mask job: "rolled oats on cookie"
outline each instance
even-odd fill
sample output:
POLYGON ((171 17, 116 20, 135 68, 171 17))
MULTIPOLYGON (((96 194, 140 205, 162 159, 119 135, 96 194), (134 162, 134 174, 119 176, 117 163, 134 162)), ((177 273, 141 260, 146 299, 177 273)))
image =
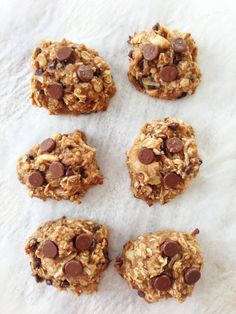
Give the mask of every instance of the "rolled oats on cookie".
POLYGON ((130 36, 128 43, 133 47, 129 53, 130 65, 128 75, 129 81, 134 85, 136 89, 153 97, 164 99, 175 99, 184 97, 184 96, 193 94, 200 82, 201 74, 197 62, 197 56, 198 48, 190 33, 182 33, 176 30, 172 31, 165 26, 158 23, 153 28, 142 32, 135 33, 133 37, 130 36))
POLYGON ((46 108, 50 114, 75 114, 73 115, 86 114, 106 110, 110 99, 114 95, 116 90, 110 68, 102 57, 94 50, 87 47, 83 44, 77 44, 63 39, 58 42, 54 42, 47 40, 42 41, 34 51, 32 57, 32 62, 33 74, 31 82, 32 89, 31 93, 31 97, 32 104, 46 108))
POLYGON ((32 274, 35 278, 36 282, 43 282, 60 290, 71 290, 74 294, 79 295, 83 293, 90 294, 96 291, 100 282, 102 273, 107 267, 109 263, 108 253, 107 249, 108 245, 108 231, 106 227, 93 221, 85 220, 68 220, 64 217, 54 221, 50 221, 39 227, 30 237, 27 242, 25 249, 26 253, 30 256, 30 263, 32 274))
POLYGON ((196 236, 199 232, 198 228, 191 233, 187 233, 171 231, 164 231, 149 233, 143 235, 134 240, 128 241, 123 247, 122 254, 115 259, 115 267, 120 275, 127 281, 130 287, 136 290, 138 295, 143 298, 149 303, 157 302, 161 299, 175 298, 181 303, 185 301, 186 297, 191 296, 196 282, 200 279, 204 264, 203 258, 196 236))
POLYGON ((165 204, 183 192, 189 185, 192 179, 197 176, 202 161, 199 157, 198 152, 194 129, 180 120, 172 118, 166 118, 163 120, 158 120, 150 123, 146 123, 140 132, 139 136, 127 154, 127 164, 131 180, 131 189, 135 197, 144 200, 149 206, 153 205, 154 201, 158 201, 161 204, 165 204))
POLYGON ((95 159, 96 149, 87 144, 85 134, 77 130, 69 134, 56 134, 50 138, 48 138, 32 147, 28 153, 21 157, 18 161, 17 167, 18 177, 21 183, 25 184, 29 191, 30 197, 37 197, 43 200, 50 198, 57 200, 65 199, 80 204, 82 199, 86 192, 91 186, 104 183, 95 159))

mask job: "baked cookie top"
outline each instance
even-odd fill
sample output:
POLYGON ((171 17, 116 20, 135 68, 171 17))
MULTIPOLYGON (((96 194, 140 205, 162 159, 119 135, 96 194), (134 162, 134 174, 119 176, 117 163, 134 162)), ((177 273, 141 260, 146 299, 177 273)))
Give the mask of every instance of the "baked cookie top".
POLYGON ((115 94, 116 88, 112 77, 110 68, 102 57, 94 50, 87 47, 83 44, 77 44, 64 39, 58 42, 53 42, 49 40, 42 41, 37 48, 33 50, 32 61, 33 74, 31 82, 32 89, 30 98, 33 104, 47 109, 52 114, 87 114, 93 112, 103 111, 107 109, 109 99, 115 94))
POLYGON ((47 285, 52 285, 61 290, 69 289, 77 295, 84 293, 89 294, 97 290, 101 277, 101 273, 107 268, 109 261, 107 248, 108 244, 108 231, 105 226, 89 220, 68 220, 64 217, 57 220, 48 222, 38 228, 29 238, 26 244, 25 249, 26 253, 30 256, 30 263, 33 275, 37 282, 45 281, 47 285))
POLYGON ((158 120, 150 123, 146 123, 140 132, 139 136, 135 141, 133 145, 127 154, 127 164, 131 180, 131 188, 134 196, 145 201, 150 207, 157 200, 161 204, 165 204, 183 192, 189 185, 192 179, 197 175, 202 162, 198 154, 197 144, 195 138, 195 133, 192 127, 174 118, 166 118, 163 120, 158 120))
POLYGON ((128 282, 129 286, 138 291, 138 295, 144 298, 148 303, 156 302, 164 298, 175 298, 181 303, 192 294, 194 288, 194 284, 200 279, 203 268, 203 257, 198 243, 195 236, 200 232, 196 228, 191 234, 187 233, 171 231, 165 231, 149 233, 140 236, 135 240, 129 241, 124 245, 122 255, 116 258, 115 266, 120 275, 128 282))
POLYGON ((19 159, 17 166, 18 177, 22 184, 26 184, 31 197, 37 197, 43 200, 50 198, 57 200, 65 199, 80 204, 83 196, 90 187, 94 185, 103 183, 103 179, 95 159, 96 149, 86 144, 85 134, 77 130, 69 134, 56 134, 50 138, 48 138, 32 147, 29 152, 19 159))
POLYGON ((135 33, 133 37, 130 36, 128 43, 133 47, 129 53, 130 65, 128 75, 130 82, 140 91, 146 93, 150 96, 165 99, 175 99, 183 97, 189 94, 193 94, 200 82, 201 74, 197 62, 196 63, 198 48, 190 33, 182 33, 176 30, 172 31, 165 26, 158 23, 153 28, 142 32, 135 33))

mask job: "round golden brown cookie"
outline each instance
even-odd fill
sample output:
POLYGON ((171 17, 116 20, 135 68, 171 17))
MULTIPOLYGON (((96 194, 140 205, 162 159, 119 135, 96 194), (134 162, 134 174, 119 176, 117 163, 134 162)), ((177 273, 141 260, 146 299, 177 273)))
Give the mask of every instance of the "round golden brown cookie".
POLYGON ((153 28, 142 32, 136 32, 132 38, 130 35, 128 42, 132 47, 129 53, 130 65, 128 75, 129 80, 135 87, 139 91, 146 93, 150 96, 163 99, 174 99, 181 98, 189 94, 193 94, 200 82, 201 74, 197 62, 197 53, 198 49, 194 40, 189 33, 182 33, 176 30, 171 31, 165 26, 157 23, 153 28))
POLYGON ((200 278, 204 263, 202 254, 196 238, 196 232, 190 233, 192 234, 172 231, 162 231, 160 232, 149 233, 138 237, 137 239, 129 241, 123 246, 123 251, 121 255, 115 259, 115 267, 120 275, 127 281, 130 287, 136 290, 138 295, 143 298, 149 303, 156 302, 162 299, 175 298, 181 303, 193 293, 194 285, 200 278))
POLYGON ((65 199, 79 204, 86 192, 91 186, 104 183, 95 159, 96 149, 87 145, 85 135, 81 132, 77 130, 70 134, 55 134, 52 138, 48 138, 36 145, 26 154, 19 159, 17 166, 18 177, 22 184, 26 184, 28 188, 31 197, 37 197, 43 200, 50 198, 57 200, 65 199))
POLYGON ((97 290, 101 277, 103 271, 107 268, 109 261, 107 250, 108 242, 108 231, 106 227, 89 220, 67 220, 64 216, 63 218, 53 221, 47 222, 36 230, 30 237, 27 242, 25 249, 26 253, 30 256, 30 263, 33 275, 38 283, 44 281, 47 285, 51 285, 61 290, 70 290, 77 295, 84 293, 90 294, 97 290))
POLYGON ((165 204, 183 192, 189 185, 192 179, 197 175, 202 162, 198 154, 197 144, 195 138, 195 133, 192 127, 179 120, 172 118, 165 118, 164 121, 160 120, 145 124, 141 130, 140 134, 127 154, 127 164, 131 180, 131 189, 135 197, 144 200, 150 207, 157 200, 161 204, 165 204))
POLYGON ((101 56, 94 50, 87 47, 83 44, 79 44, 73 43, 64 39, 59 42, 46 41, 42 41, 34 51, 32 57, 32 62, 33 74, 31 82, 32 89, 31 96, 31 100, 33 104, 47 109, 52 114, 72 114, 76 115, 83 114, 87 114, 93 112, 106 111, 110 98, 115 94, 116 88, 112 77, 110 68, 101 56))

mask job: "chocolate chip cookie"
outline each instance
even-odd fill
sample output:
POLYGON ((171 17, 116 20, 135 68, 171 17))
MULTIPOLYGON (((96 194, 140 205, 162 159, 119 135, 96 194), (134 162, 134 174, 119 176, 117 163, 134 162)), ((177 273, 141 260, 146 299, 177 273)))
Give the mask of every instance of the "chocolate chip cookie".
POLYGON ((124 245, 122 255, 116 258, 115 265, 118 272, 128 283, 131 288, 136 289, 139 296, 145 299, 146 302, 150 303, 159 301, 160 299, 175 298, 181 303, 185 301, 186 297, 191 296, 196 282, 200 279, 203 268, 203 257, 198 243, 195 236, 200 232, 197 228, 191 234, 187 233, 171 231, 164 231, 144 234, 135 240, 129 241, 124 245))
POLYGON ((73 43, 63 38, 60 42, 42 41, 34 51, 32 57, 32 62, 33 74, 31 82, 32 89, 31 96, 31 100, 34 105, 48 109, 50 114, 72 114, 76 115, 83 114, 87 114, 92 112, 105 111, 108 105, 109 99, 115 94, 116 88, 112 77, 110 68, 101 56, 94 50, 87 47, 83 44, 79 44, 73 43))
POLYGON ((87 144, 85 134, 77 130, 70 134, 57 134, 44 140, 39 144, 35 145, 29 152, 20 158, 17 165, 18 177, 21 182, 27 186, 31 197, 37 197, 43 200, 50 198, 57 200, 65 199, 80 204, 82 198, 90 187, 94 185, 103 183, 103 178, 100 173, 99 168, 95 160, 96 150, 87 144))
POLYGON ((139 136, 127 154, 127 164, 131 180, 131 189, 135 197, 144 200, 150 207, 157 200, 161 204, 165 204, 183 192, 189 185, 192 179, 197 175, 202 162, 198 154, 197 144, 195 138, 195 133, 192 127, 179 120, 172 118, 166 118, 163 120, 158 120, 151 123, 146 123, 142 129, 139 136))
POLYGON ((129 54, 130 65, 128 75, 129 81, 134 85, 136 89, 153 97, 164 99, 177 99, 194 93, 200 82, 201 74, 197 62, 197 55, 198 49, 194 40, 190 33, 182 33, 176 30, 171 31, 165 26, 158 23, 152 28, 142 32, 135 33, 133 37, 130 36, 128 43, 133 47, 129 54))
POLYGON ((108 231, 106 227, 89 220, 67 220, 64 216, 58 220, 47 222, 36 230, 30 237, 27 242, 25 249, 26 253, 30 256, 30 262, 32 274, 35 278, 36 282, 44 282, 48 285, 53 286, 61 290, 71 290, 74 294, 79 295, 83 293, 90 294, 97 290, 101 277, 103 271, 107 268, 109 261, 107 248, 108 244, 108 231))

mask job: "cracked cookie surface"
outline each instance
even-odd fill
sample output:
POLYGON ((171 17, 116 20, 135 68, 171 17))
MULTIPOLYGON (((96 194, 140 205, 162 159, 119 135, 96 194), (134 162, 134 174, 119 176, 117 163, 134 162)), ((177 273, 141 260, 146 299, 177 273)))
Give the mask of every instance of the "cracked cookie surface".
POLYGON ((153 28, 142 32, 135 33, 133 37, 130 36, 128 43, 133 47, 129 54, 130 63, 128 77, 129 81, 134 85, 136 89, 153 97, 164 99, 175 99, 184 97, 184 96, 193 94, 200 82, 201 74, 197 62, 197 55, 198 49, 194 40, 189 33, 182 33, 176 30, 171 31, 165 26, 157 23, 153 28))
POLYGON ((82 198, 90 187, 94 185, 103 183, 103 179, 95 159, 96 150, 87 144, 85 134, 77 130, 69 134, 57 134, 36 145, 26 154, 19 159, 17 166, 18 177, 22 184, 26 184, 28 188, 31 197, 37 197, 43 200, 50 198, 57 200, 65 199, 80 204, 82 198))
POLYGON ((197 144, 195 138, 195 133, 192 127, 179 120, 172 118, 166 118, 163 120, 158 120, 150 123, 146 123, 140 132, 139 136, 127 154, 127 164, 131 180, 131 189, 135 197, 144 200, 150 207, 156 200, 161 204, 165 204, 183 192, 189 185, 192 179, 197 175, 202 162, 198 154, 197 144))
POLYGON ((30 97, 33 104, 47 109, 52 114, 72 114, 76 115, 83 114, 87 114, 93 112, 106 111, 110 98, 115 94, 116 88, 112 77, 110 68, 101 56, 94 50, 87 47, 83 44, 79 44, 73 43, 65 39, 58 42, 54 42, 47 40, 42 41, 39 46, 34 51, 32 57, 32 62, 33 74, 31 82, 32 91, 30 97))
POLYGON ((68 220, 64 217, 57 220, 47 222, 36 230, 29 238, 26 245, 25 250, 30 257, 30 262, 32 273, 38 283, 44 281, 47 285, 51 285, 61 290, 71 290, 74 294, 79 295, 83 293, 90 294, 97 290, 101 277, 102 272, 107 268, 109 261, 107 248, 108 244, 108 231, 106 227, 89 220, 68 220))
POLYGON ((122 255, 116 258, 115 267, 120 275, 126 280, 131 288, 136 289, 139 296, 143 298, 149 303, 156 302, 162 299, 175 298, 181 303, 192 294, 194 288, 194 284, 200 279, 203 268, 203 257, 198 243, 195 236, 200 232, 196 228, 191 234, 187 233, 171 231, 164 231, 144 234, 135 240, 129 241, 124 245, 122 255))

